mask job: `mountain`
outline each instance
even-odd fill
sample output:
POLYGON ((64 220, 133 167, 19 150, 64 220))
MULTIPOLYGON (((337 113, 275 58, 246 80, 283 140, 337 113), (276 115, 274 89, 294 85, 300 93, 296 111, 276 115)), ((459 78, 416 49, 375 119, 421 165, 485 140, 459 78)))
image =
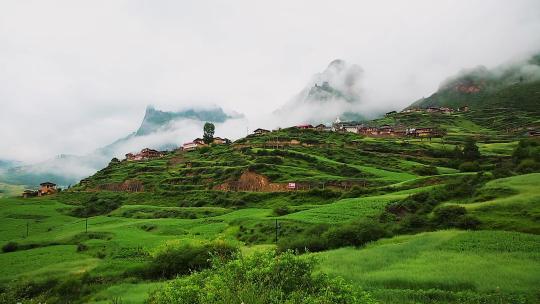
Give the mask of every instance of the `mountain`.
POLYGON ((188 119, 218 123, 222 123, 229 119, 234 117, 225 113, 221 108, 196 110, 194 109, 189 109, 177 112, 170 112, 157 110, 152 106, 148 106, 146 110, 145 115, 139 128, 135 133, 137 136, 146 135, 157 131, 175 120, 184 119, 188 119))
POLYGON ((184 142, 202 135, 202 125, 206 122, 212 122, 218 124, 244 117, 239 114, 226 114, 221 108, 201 109, 187 109, 175 112, 171 112, 158 110, 148 105, 143 119, 138 129, 134 132, 86 155, 71 155, 63 154, 51 159, 42 162, 26 165, 22 165, 11 162, 0 162, 0 181, 8 183, 35 186, 44 181, 51 181, 64 186, 76 183, 81 179, 90 175, 107 165, 113 157, 123 158, 124 154, 138 151, 146 147, 161 150, 171 150, 176 148, 184 142))
POLYGON ((363 71, 361 67, 355 64, 350 64, 340 59, 336 59, 330 63, 324 71, 313 76, 306 86, 295 96, 283 106, 274 112, 274 115, 285 124, 298 123, 317 123, 331 121, 338 116, 346 116, 347 119, 358 120, 363 119, 365 115, 361 114, 362 98, 363 93, 361 82, 363 71))
POLYGON ((448 79, 441 84, 437 92, 426 98, 420 99, 407 108, 439 106, 455 108, 468 106, 472 109, 484 109, 505 108, 534 113, 539 113, 540 95, 540 53, 527 60, 515 63, 502 65, 492 69, 488 69, 482 66, 462 71, 457 75, 448 79))
POLYGON ((14 161, 12 160, 0 159, 0 171, 14 167, 20 165, 20 162, 14 161))

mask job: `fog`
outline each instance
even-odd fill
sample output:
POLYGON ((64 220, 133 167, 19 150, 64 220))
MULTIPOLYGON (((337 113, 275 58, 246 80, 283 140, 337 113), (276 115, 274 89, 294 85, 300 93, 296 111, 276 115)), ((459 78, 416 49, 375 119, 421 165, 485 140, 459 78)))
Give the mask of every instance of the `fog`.
MULTIPOLYGON (((435 91, 444 80, 464 69, 482 65, 489 69, 505 62, 519 61, 540 49, 540 2, 536 0, 388 1, 141 1, 100 0, 92 1, 32 1, 2 0, 0 4, 0 149, 0 159, 19 160, 28 163, 42 161, 60 154, 85 155, 133 132, 138 128, 148 103, 162 110, 175 110, 197 106, 220 106, 227 110, 245 114, 245 118, 216 126, 218 136, 238 137, 260 126, 271 127, 327 118, 344 109, 357 109, 369 116, 385 110, 400 109, 414 101, 435 91), (332 61, 339 58, 355 69, 354 76, 339 83, 354 83, 352 89, 359 102, 353 105, 340 99, 330 107, 292 106, 291 102, 298 99, 332 61), (289 115, 273 115, 274 110, 289 108, 289 115)), ((179 121, 177 127, 142 138, 118 150, 131 150, 165 141, 183 142, 200 133, 201 122, 179 121)))

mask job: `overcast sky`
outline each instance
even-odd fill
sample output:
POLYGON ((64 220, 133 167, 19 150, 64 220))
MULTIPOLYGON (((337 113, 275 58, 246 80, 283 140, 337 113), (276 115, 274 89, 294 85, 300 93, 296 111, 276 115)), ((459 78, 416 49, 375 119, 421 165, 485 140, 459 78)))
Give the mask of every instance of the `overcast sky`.
POLYGON ((511 60, 516 60, 540 50, 540 0, 386 1, 253 1, 137 1, 133 0, 51 1, 0 0, 0 158, 37 161, 62 153, 83 154, 136 130, 149 103, 160 109, 173 110, 194 106, 220 105, 226 110, 241 112, 252 118, 271 112, 285 103, 302 89, 314 74, 323 70, 333 59, 340 58, 362 67, 367 101, 398 109, 421 97, 430 95, 444 79, 463 68, 483 65, 490 67, 511 60))

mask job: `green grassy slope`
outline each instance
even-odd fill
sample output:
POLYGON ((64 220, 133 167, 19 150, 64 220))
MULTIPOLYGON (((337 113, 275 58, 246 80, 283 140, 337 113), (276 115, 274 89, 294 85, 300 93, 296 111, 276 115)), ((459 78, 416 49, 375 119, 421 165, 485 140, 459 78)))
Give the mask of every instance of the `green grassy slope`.
POLYGON ((540 266, 537 262, 540 257, 540 236, 519 233, 484 231, 476 232, 454 231, 442 231, 411 236, 403 236, 378 241, 362 249, 345 248, 316 254, 322 261, 321 271, 335 275, 339 275, 370 291, 384 303, 520 303, 526 298, 532 303, 540 297, 538 287, 540 283, 540 266))
POLYGON ((473 202, 461 204, 482 221, 484 228, 489 229, 499 229, 519 231, 540 234, 540 194, 539 190, 540 180, 540 173, 533 173, 490 181, 484 187, 479 190, 478 199, 473 202))

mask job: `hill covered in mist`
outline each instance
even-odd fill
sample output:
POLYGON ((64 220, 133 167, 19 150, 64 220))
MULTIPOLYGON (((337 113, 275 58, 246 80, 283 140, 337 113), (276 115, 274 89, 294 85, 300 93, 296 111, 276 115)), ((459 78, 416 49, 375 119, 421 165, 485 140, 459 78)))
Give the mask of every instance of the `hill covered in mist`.
POLYGON ((345 61, 340 59, 336 59, 329 64, 324 71, 316 74, 310 79, 305 87, 289 101, 273 113, 280 118, 280 120, 290 124, 307 123, 316 123, 333 121, 338 115, 347 120, 359 120, 363 119, 370 114, 362 110, 363 100, 363 89, 362 85, 363 71, 361 67, 355 64, 350 64, 345 61))
MULTIPOLYGON (((202 127, 205 122, 220 124, 238 121, 244 116, 237 114, 226 114, 222 108, 197 109, 193 108, 177 111, 164 111, 158 110, 148 105, 143 119, 138 129, 132 133, 92 152, 85 155, 73 155, 63 154, 38 163, 23 165, 19 164, 15 165, 5 166, 4 170, 0 170, 0 181, 8 183, 35 186, 44 181, 51 181, 64 186, 76 183, 81 179, 93 174, 98 170, 106 166, 113 157, 123 158, 127 152, 136 152, 146 147, 161 150, 172 150, 184 143, 202 135, 202 127)), ((229 136, 225 134, 220 136, 229 136)))
POLYGON ((515 63, 501 65, 492 69, 481 66, 475 68, 463 70, 457 75, 449 78, 442 83, 437 92, 426 98, 421 99, 413 103, 409 108, 419 107, 424 108, 434 106, 442 106, 454 108, 468 106, 472 109, 505 108, 538 113, 540 101, 540 53, 527 60, 515 63))

